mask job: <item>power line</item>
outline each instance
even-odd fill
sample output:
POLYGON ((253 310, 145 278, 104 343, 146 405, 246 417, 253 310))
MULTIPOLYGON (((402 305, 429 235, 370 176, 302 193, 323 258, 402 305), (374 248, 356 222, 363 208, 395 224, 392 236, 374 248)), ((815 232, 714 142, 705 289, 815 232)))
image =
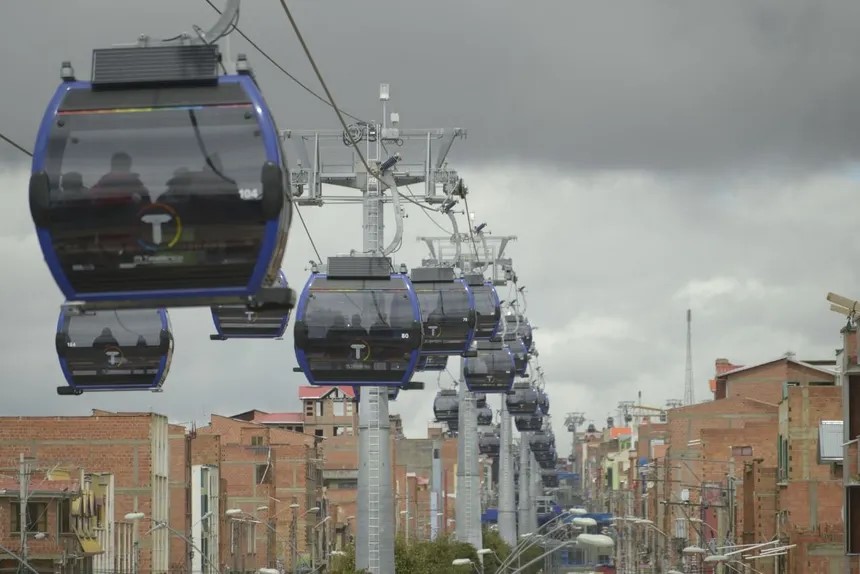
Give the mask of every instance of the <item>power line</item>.
POLYGON ((290 195, 290 200, 293 204, 295 211, 298 216, 307 236, 312 248, 315 253, 318 261, 321 265, 322 259, 320 254, 315 244, 314 240, 304 219, 300 209, 298 205, 294 202, 291 193, 290 195))
POLYGON ((1 139, 19 151, 32 158, 33 157, 33 153, 22 146, 10 138, 6 136, 0 131, 0 139, 1 139))
MULTIPOLYGON (((320 101, 330 107, 333 107, 332 103, 328 101, 313 90, 289 72, 280 64, 276 61, 264 50, 255 42, 244 33, 238 26, 234 26, 234 30, 275 67, 307 92, 320 101)), ((220 15, 222 11, 213 4, 211 0, 204 0, 208 5, 220 15)), ((345 115, 357 121, 362 122, 361 118, 344 111, 345 115)))
MULTIPOLYGON (((336 104, 330 91, 319 69, 289 8, 284 0, 279 0, 303 49, 319 81, 329 100, 328 104, 332 107, 337 115, 340 122, 367 173, 384 183, 379 176, 372 171, 368 163, 357 144, 343 117, 343 114, 355 118, 349 114, 341 111, 336 104)), ((438 213, 438 210, 430 208, 403 193, 398 190, 392 190, 393 193, 398 193, 401 197, 425 210, 438 213)), ((434 224, 439 225, 434 219, 434 224)))
POLYGON ((305 41, 303 36, 288 7, 285 0, 279 0, 303 49, 327 97, 352 145, 368 174, 376 177, 381 183, 385 183, 371 169, 350 131, 341 111, 336 104, 330 91, 305 41))

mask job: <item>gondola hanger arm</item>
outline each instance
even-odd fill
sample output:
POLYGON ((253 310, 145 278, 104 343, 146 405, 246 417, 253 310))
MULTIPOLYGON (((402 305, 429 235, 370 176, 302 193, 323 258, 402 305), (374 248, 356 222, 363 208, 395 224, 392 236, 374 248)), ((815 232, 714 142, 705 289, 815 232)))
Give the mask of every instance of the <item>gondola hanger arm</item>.
POLYGON ((208 44, 220 38, 230 27, 237 16, 240 6, 240 0, 227 0, 225 7, 217 21, 208 31, 200 33, 198 40, 208 44))

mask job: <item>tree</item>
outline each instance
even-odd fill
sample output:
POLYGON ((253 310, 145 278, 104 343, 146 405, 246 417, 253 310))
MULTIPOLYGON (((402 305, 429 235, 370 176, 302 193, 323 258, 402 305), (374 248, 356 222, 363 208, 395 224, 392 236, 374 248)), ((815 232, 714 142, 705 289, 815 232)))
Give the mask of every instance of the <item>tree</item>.
MULTIPOLYGON (((470 559, 476 564, 480 564, 476 549, 470 544, 460 542, 448 537, 441 537, 433 541, 411 541, 407 544, 404 538, 398 537, 395 542, 395 574, 468 574, 466 567, 452 566, 453 559, 466 558, 470 559)), ((333 557, 331 574, 358 574, 362 572, 355 569, 355 548, 351 546, 344 550, 345 555, 333 557)))

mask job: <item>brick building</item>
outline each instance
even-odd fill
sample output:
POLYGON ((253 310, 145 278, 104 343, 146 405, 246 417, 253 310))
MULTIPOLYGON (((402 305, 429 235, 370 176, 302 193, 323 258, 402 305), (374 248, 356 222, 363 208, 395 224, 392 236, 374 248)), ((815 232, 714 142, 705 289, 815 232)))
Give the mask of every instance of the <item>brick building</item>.
POLYGON ((278 561, 291 566, 294 559, 307 561, 314 546, 310 543, 320 534, 315 527, 327 513, 322 488, 322 452, 315 437, 271 427, 262 424, 213 415, 208 426, 199 428, 191 441, 193 463, 219 466, 220 482, 226 495, 222 499, 222 569, 243 572, 276 565, 278 561))
MULTIPOLYGON (((155 574, 167 574, 171 564, 184 564, 186 549, 184 542, 170 540, 168 529, 158 528, 144 535, 150 529, 151 521, 162 521, 179 531, 184 530, 184 519, 176 522, 176 515, 168 512, 170 501, 169 476, 183 476, 182 468, 171 469, 168 438, 169 426, 166 417, 151 413, 114 413, 95 411, 92 417, 0 417, 0 460, 5 474, 17 472, 19 455, 23 453, 32 458, 31 466, 34 473, 55 468, 71 469, 73 473, 83 469, 91 473, 108 472, 111 476, 113 496, 101 523, 86 522, 100 542, 97 546, 89 542, 79 544, 80 548, 66 554, 64 567, 68 573, 85 566, 90 555, 96 563, 107 545, 109 558, 121 547, 130 528, 134 531, 139 547, 140 571, 155 574), (145 523, 133 527, 124 522, 124 515, 133 512, 143 512, 146 518, 145 523), (84 560, 74 560, 73 556, 82 556, 84 560)), ((33 541, 45 545, 45 553, 55 552, 68 543, 67 534, 59 532, 63 544, 56 544, 57 537, 51 538, 51 529, 59 520, 56 506, 63 497, 53 498, 51 482, 42 481, 48 499, 54 500, 37 509, 40 517, 43 509, 45 519, 31 526, 47 528, 49 536, 44 541, 33 541)), ((11 518, 0 519, 0 544, 18 549, 20 541, 11 536, 13 500, 0 498, 0 515, 11 518)), ((83 487, 69 483, 68 487, 72 492, 83 487)), ((90 516, 84 512, 81 519, 90 516)))
POLYGON ((787 557, 787 572, 800 574, 806 572, 825 571, 830 565, 843 560, 843 521, 842 516, 843 492, 841 466, 820 463, 819 458, 819 422, 841 418, 842 389, 832 384, 828 386, 791 385, 786 388, 785 398, 780 405, 778 440, 781 450, 777 468, 778 516, 779 532, 789 543, 798 545, 787 557))
MULTIPOLYGON (((789 354, 774 360, 750 366, 737 366, 725 359, 717 359, 711 386, 716 400, 670 409, 657 445, 652 444, 655 430, 643 426, 636 454, 650 457, 642 469, 647 472, 642 511, 665 533, 659 544, 672 544, 665 553, 678 557, 682 546, 698 543, 714 551, 718 543, 727 539, 740 543, 763 542, 777 535, 798 545, 784 565, 786 574, 813 572, 836 559, 841 506, 840 485, 841 475, 833 464, 819 464, 819 422, 840 419, 840 390, 835 385, 834 361, 799 361, 789 354), (663 459, 656 449, 662 438, 668 443, 663 459), (797 515, 796 527, 792 519, 786 519, 790 512, 797 515)), ((774 565, 758 560, 756 568, 773 571, 774 565)))

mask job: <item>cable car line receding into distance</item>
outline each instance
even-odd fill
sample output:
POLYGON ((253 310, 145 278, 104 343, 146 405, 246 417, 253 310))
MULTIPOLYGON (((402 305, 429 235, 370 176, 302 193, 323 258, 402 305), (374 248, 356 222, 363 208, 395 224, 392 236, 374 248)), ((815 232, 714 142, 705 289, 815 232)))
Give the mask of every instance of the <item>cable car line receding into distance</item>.
MULTIPOLYGON (((1 133, 0 138, 33 159, 29 205, 46 263, 66 299, 57 327, 57 353, 69 387, 59 393, 76 394, 92 390, 161 390, 174 350, 166 306, 209 306, 217 333, 212 338, 282 338, 294 301, 281 266, 294 208, 322 268, 322 260, 293 195, 280 135, 244 57, 240 54, 236 75, 228 75, 214 42, 234 30, 298 85, 333 108, 367 175, 378 180, 380 192, 390 188, 398 220, 397 234, 388 248, 370 247, 359 257, 333 257, 322 273, 314 269, 297 304, 294 334, 297 362, 311 384, 350 384, 358 397, 364 386, 387 386, 389 401, 410 385, 415 370, 446 370, 448 356, 463 356, 463 383, 475 396, 477 425, 492 428, 478 438, 479 452, 498 458, 502 438, 484 393, 501 393, 508 406, 521 393, 530 407, 515 413, 516 427, 535 432, 527 443, 541 467, 544 485, 557 484, 555 449, 542 373, 535 364, 531 325, 517 305, 519 294, 515 274, 497 282, 495 262, 480 259, 479 237, 489 258, 483 224, 473 228, 466 193, 462 192, 469 228, 467 237, 476 256, 471 269, 416 268, 409 277, 403 264, 397 272, 388 256, 402 247, 400 197, 422 208, 426 217, 444 230, 427 211, 448 214, 460 243, 451 205, 434 210, 398 190, 390 168, 400 155, 372 168, 351 131, 339 110, 285 1, 280 2, 329 101, 294 78, 239 29, 238 0, 230 0, 224 14, 206 0, 222 17, 207 34, 194 27, 203 44, 176 35, 176 44, 94 50, 92 81, 80 82, 64 62, 63 82, 46 110, 33 154, 1 133), (496 286, 507 282, 516 288, 512 314, 504 317, 496 286), (199 69, 180 78, 164 72, 183 57, 194 61, 199 69), (516 380, 530 372, 539 374, 521 386, 516 380), (153 158, 172 158, 167 172, 153 158), (488 281, 483 275, 492 263, 494 276, 488 281), (144 316, 151 325, 137 329, 144 316), (98 177, 109 162, 112 171, 98 177), (88 344, 90 331, 99 331, 88 344)), ((453 406, 437 414, 456 433, 461 421, 456 390, 442 389, 436 400, 453 398, 453 406)))

